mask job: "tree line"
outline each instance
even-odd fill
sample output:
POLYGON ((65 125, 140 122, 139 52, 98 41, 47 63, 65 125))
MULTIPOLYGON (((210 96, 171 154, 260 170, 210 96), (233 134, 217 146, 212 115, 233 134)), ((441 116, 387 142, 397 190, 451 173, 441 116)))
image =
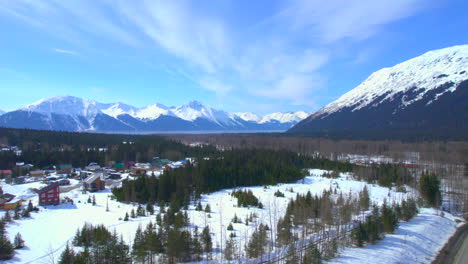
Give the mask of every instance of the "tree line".
POLYGON ((346 171, 352 170, 354 165, 347 163, 332 161, 318 157, 313 157, 286 151, 258 149, 245 149, 220 151, 207 156, 196 158, 194 163, 182 168, 165 170, 159 177, 140 177, 134 180, 123 183, 121 187, 113 189, 113 193, 119 201, 144 203, 151 202, 175 203, 178 207, 187 206, 190 201, 198 199, 202 193, 209 193, 227 188, 261 185, 274 185, 278 183, 285 183, 292 182, 302 179, 306 173, 302 168, 319 168, 331 170, 346 171))

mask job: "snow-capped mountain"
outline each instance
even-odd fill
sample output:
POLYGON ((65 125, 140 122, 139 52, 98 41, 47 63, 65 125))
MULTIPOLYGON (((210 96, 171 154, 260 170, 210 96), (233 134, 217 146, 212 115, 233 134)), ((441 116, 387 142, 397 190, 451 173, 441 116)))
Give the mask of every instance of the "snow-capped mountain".
POLYGON ((49 116, 52 114, 61 114, 75 116, 94 117, 99 111, 98 107, 96 106, 96 102, 89 100, 82 99, 77 97, 69 96, 57 96, 54 97, 43 99, 29 105, 20 109, 24 111, 40 113, 49 116))
POLYGON ((308 114, 301 112, 274 113, 263 117, 252 113, 246 114, 235 114, 211 108, 197 101, 193 101, 180 106, 167 107, 161 104, 155 104, 140 108, 135 107, 122 103, 102 103, 71 96, 59 96, 44 99, 14 111, 5 114, 0 117, 0 126, 22 128, 76 131, 104 131, 127 132, 162 131, 204 131, 209 130, 214 131, 275 131, 286 130, 308 114), (254 121, 246 116, 255 117, 254 121))
POLYGON ((461 45, 432 51, 389 68, 382 69, 374 73, 358 86, 302 121, 292 128, 291 132, 337 131, 363 129, 392 129, 433 130, 467 129, 468 123, 468 45, 461 45))

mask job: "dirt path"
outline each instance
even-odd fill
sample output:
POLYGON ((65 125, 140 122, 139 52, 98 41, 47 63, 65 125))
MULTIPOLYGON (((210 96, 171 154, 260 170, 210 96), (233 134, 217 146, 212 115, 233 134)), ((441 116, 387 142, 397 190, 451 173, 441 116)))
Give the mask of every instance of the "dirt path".
POLYGON ((456 231, 456 232, 449 240, 441 250, 436 258, 431 264, 463 264, 468 263, 468 224, 466 223, 456 231))

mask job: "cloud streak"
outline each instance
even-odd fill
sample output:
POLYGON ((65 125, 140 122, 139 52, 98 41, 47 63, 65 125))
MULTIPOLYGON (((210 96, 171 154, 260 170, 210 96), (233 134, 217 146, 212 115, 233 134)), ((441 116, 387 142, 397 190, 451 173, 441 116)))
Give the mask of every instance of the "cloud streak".
POLYGON ((70 50, 62 49, 61 49, 56 48, 52 50, 58 53, 61 53, 73 55, 78 55, 78 53, 74 51, 70 50))

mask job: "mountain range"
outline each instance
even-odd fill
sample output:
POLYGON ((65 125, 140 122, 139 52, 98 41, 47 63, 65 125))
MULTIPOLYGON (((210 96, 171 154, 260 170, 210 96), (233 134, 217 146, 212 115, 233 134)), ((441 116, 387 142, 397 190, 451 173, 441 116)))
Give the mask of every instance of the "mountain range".
POLYGON ((384 137, 400 136, 409 133, 415 136, 452 136, 460 138, 467 138, 468 132, 468 45, 461 45, 432 51, 389 68, 382 69, 374 73, 358 86, 324 107, 288 130, 289 133, 343 135, 360 134, 369 137, 385 135, 384 137))
POLYGON ((71 96, 57 96, 44 99, 14 111, 8 112, 0 115, 0 126, 18 128, 24 128, 50 130, 75 131, 118 132, 158 132, 169 131, 173 132, 182 131, 284 131, 309 115, 308 113, 302 111, 294 112, 274 113, 261 116, 250 112, 230 113, 208 107, 197 101, 192 101, 186 104, 179 106, 168 107, 161 104, 155 104, 141 108, 136 107, 122 103, 102 103, 71 96))

